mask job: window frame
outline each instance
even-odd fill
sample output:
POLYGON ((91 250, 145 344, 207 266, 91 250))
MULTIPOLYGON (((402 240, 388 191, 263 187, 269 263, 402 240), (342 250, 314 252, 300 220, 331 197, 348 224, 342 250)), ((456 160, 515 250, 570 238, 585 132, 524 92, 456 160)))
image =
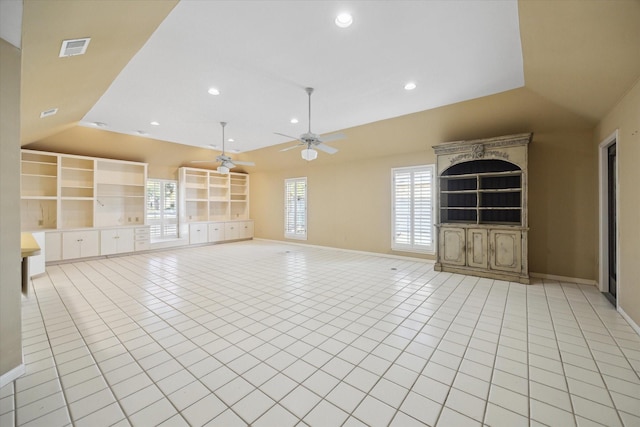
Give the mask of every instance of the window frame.
POLYGON ((284 236, 286 239, 307 240, 308 228, 308 186, 307 177, 299 177, 295 178, 289 178, 285 179, 284 184, 284 236), (289 231, 290 216, 289 212, 290 208, 290 201, 288 195, 289 189, 289 185, 292 184, 296 186, 299 182, 304 182, 304 202, 303 204, 304 212, 302 228, 304 229, 304 232, 295 231, 301 226, 297 222, 299 219, 297 208, 299 207, 297 203, 293 206, 294 210, 293 214, 294 228, 293 232, 289 231))
POLYGON ((433 164, 393 168, 391 170, 391 249, 397 251, 430 254, 435 254, 436 244, 435 216, 436 202, 436 188, 435 165, 433 164), (416 243, 417 234, 416 229, 416 206, 415 183, 416 173, 428 172, 429 177, 429 189, 430 193, 428 201, 429 214, 423 215, 431 220, 428 224, 430 236, 430 243, 427 245, 416 243), (409 243, 397 242, 397 236, 399 225, 396 214, 398 201, 396 181, 398 175, 410 173, 410 184, 409 217, 409 243))
POLYGON ((179 182, 175 180, 148 178, 146 187, 147 189, 147 193, 145 202, 147 207, 146 224, 152 228, 158 225, 160 226, 160 235, 157 235, 152 232, 149 234, 152 241, 171 239, 177 239, 180 237, 179 222, 179 182), (150 218, 149 198, 151 183, 160 183, 160 199, 158 202, 160 206, 159 210, 160 216, 159 218, 150 218), (168 184, 174 184, 175 194, 175 217, 166 218, 165 199, 165 186, 168 184), (167 234, 166 229, 168 225, 174 226, 175 230, 175 233, 167 234))

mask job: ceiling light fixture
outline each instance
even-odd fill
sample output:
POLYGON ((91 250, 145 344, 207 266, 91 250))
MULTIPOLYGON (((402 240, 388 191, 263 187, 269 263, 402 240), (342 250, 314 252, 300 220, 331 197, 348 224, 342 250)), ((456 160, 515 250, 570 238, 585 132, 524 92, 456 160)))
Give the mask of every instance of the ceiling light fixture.
POLYGON ((301 154, 302 158, 307 161, 311 161, 316 159, 318 155, 317 151, 311 148, 307 148, 303 150, 302 149, 301 154))
POLYGON ((220 93, 219 89, 215 88, 216 87, 212 87, 208 89, 208 93, 215 96, 219 95, 220 93))
POLYGON ((226 141, 231 142, 229 143, 236 141, 232 138, 230 138, 226 141))
POLYGON ((291 124, 295 124, 299 123, 299 120, 296 118, 292 118, 290 121, 291 124))
POLYGON ((409 82, 405 84, 404 89, 408 91, 414 90, 417 86, 414 82, 409 82))
POLYGON ((217 167, 217 172, 221 174, 228 174, 230 170, 231 169, 223 164, 217 167))
POLYGON ((155 121, 151 121, 150 124, 154 126, 159 126, 160 124, 159 122, 155 121))
POLYGON ((335 19, 335 23, 338 27, 342 28, 346 28, 352 25, 353 21, 353 17, 348 13, 340 13, 335 19))

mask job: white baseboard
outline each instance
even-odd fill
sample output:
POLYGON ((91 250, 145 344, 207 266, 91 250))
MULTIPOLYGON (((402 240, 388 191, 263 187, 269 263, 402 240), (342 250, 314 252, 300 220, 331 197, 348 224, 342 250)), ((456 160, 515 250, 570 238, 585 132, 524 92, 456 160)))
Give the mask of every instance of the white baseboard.
POLYGON ((618 306, 617 310, 621 315, 629 324, 635 332, 639 335, 640 335, 640 326, 633 321, 633 319, 626 314, 622 308, 618 306))
POLYGON ((362 254, 396 259, 418 261, 418 262, 435 263, 435 260, 423 258, 413 257, 408 255, 406 256, 373 252, 356 250, 339 248, 329 246, 313 245, 314 244, 301 243, 293 241, 287 241, 270 239, 258 238, 253 237, 253 240, 270 242, 291 245, 303 246, 308 247, 314 248, 335 250, 344 252, 362 254))
POLYGON ((25 373, 26 369, 24 363, 23 363, 18 366, 7 372, 0 377, 0 388, 1 388, 10 383, 14 381, 25 373))
POLYGON ((533 277, 568 283, 575 283, 579 284, 597 286, 597 282, 595 280, 578 278, 546 274, 542 273, 530 272, 528 276, 533 277))

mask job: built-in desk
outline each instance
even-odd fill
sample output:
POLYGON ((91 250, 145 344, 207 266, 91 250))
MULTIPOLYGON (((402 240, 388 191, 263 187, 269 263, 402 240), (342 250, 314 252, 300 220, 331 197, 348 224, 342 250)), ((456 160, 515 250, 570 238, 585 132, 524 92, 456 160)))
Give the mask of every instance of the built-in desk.
POLYGON ((22 292, 26 294, 28 291, 28 284, 30 276, 29 273, 29 266, 28 257, 35 256, 40 254, 41 249, 32 234, 27 232, 21 232, 21 246, 22 268, 22 292))

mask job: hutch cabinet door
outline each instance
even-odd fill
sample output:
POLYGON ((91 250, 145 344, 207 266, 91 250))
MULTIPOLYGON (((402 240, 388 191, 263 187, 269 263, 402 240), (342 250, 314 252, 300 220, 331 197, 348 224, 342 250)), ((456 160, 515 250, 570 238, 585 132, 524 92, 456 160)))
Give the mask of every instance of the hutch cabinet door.
POLYGON ((491 249, 490 264, 491 269, 520 273, 522 267, 521 231, 517 230, 513 231, 509 230, 490 230, 489 235, 490 245, 491 249))
POLYGON ((467 265, 471 267, 476 267, 486 269, 488 266, 488 234, 486 229, 472 229, 467 229, 467 265))
POLYGON ((439 251, 440 262, 446 264, 464 266, 466 262, 465 243, 465 229, 461 228, 448 228, 440 228, 439 251))

